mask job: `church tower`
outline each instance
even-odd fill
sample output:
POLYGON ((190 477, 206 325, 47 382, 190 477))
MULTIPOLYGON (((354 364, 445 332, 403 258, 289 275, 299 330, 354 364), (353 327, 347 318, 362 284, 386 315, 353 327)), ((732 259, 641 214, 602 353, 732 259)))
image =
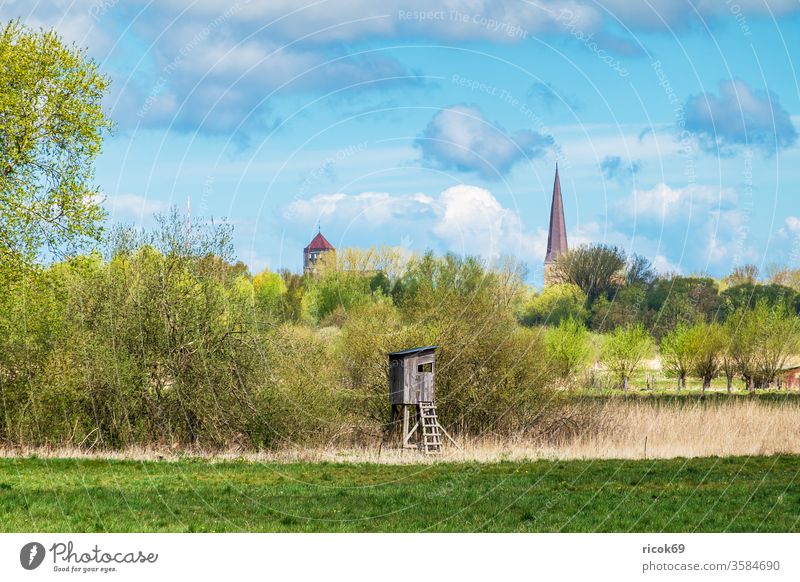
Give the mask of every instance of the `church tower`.
POLYGON ((556 163, 555 177, 553 190, 550 223, 546 257, 544 267, 544 285, 546 287, 552 284, 552 269, 558 258, 569 250, 567 237, 567 233, 564 215, 564 210, 558 168, 556 163))
POLYGON ((304 255, 303 270, 307 274, 316 272, 316 264, 322 254, 330 252, 335 252, 334 248, 322 234, 320 229, 317 234, 312 240, 307 247, 303 249, 304 255))

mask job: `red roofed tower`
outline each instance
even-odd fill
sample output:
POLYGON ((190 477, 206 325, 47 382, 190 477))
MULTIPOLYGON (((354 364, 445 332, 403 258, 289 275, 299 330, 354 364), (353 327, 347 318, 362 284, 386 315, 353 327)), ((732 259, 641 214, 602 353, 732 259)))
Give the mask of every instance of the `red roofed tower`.
POLYGON ((334 247, 329 242, 321 233, 321 231, 318 231, 317 235, 312 239, 308 246, 304 248, 304 273, 311 273, 315 271, 316 262, 323 253, 335 251, 334 247))
POLYGON ((569 250, 567 237, 567 233, 564 215, 564 209, 557 163, 554 183, 547 250, 545 261, 544 278, 545 287, 551 284, 551 271, 558 258, 569 250))

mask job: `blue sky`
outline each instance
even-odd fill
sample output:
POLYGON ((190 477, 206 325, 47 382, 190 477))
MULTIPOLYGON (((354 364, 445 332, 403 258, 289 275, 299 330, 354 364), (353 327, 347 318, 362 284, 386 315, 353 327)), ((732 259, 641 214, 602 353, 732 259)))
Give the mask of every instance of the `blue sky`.
POLYGON ((229 220, 235 227, 237 254, 254 269, 301 268, 302 251, 318 225, 335 246, 401 245, 412 250, 479 254, 490 260, 509 254, 528 264, 531 282, 540 283, 555 161, 559 161, 571 244, 608 242, 649 257, 662 272, 726 274, 736 264, 800 263, 800 84, 793 57, 800 56, 800 5, 794 0, 506 1, 264 1, 45 0, 0 2, 0 16, 57 29, 65 38, 85 47, 113 82, 106 106, 117 126, 97 164, 97 178, 113 221, 150 226, 153 214, 192 198, 192 214, 229 220))

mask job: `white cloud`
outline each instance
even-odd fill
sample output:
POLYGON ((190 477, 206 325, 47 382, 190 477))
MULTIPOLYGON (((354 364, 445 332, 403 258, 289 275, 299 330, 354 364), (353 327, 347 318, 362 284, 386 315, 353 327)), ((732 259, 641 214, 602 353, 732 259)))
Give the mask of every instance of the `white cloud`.
POLYGON ((711 266, 726 267, 756 260, 757 255, 750 245, 749 214, 738 206, 738 196, 735 189, 696 185, 676 189, 662 182, 648 190, 638 190, 617 204, 618 212, 613 220, 614 227, 639 239, 659 241, 654 256, 665 255, 663 245, 668 243, 671 256, 679 256, 679 264, 691 263, 686 265, 690 271, 706 271, 711 266))
POLYGON ((768 155, 773 154, 776 150, 790 147, 797 142, 797 131, 792 122, 788 112, 782 107, 777 96, 772 92, 755 90, 741 79, 723 80, 719 84, 719 96, 709 92, 690 97, 686 103, 686 129, 697 135, 699 145, 705 151, 730 156, 742 147, 748 146, 758 148, 768 155))
MULTIPOLYGON (((375 38, 392 38, 412 34, 423 37, 447 40, 478 40, 513 41, 519 38, 511 28, 512 24, 530 33, 559 33, 564 11, 571 13, 586 32, 598 31, 608 24, 619 22, 635 30, 658 30, 665 31, 704 19, 730 16, 730 6, 717 0, 694 0, 690 9, 674 0, 651 0, 645 4, 626 0, 541 0, 535 3, 498 2, 494 0, 449 0, 438 7, 425 0, 355 0, 328 2, 310 2, 301 4, 293 0, 271 0, 267 2, 245 2, 234 18, 244 26, 265 26, 269 34, 283 39, 292 39, 311 34, 310 41, 320 43, 375 38)), ((798 7, 794 0, 737 0, 737 6, 745 16, 764 16, 770 18, 797 11, 798 7)), ((223 0, 198 0, 192 4, 191 11, 198 17, 212 18, 231 4, 223 0)), ((179 0, 167 0, 164 4, 168 12, 177 12, 187 7, 179 0)))
POLYGON ((294 201, 285 208, 283 214, 285 219, 305 223, 312 223, 334 216, 338 222, 364 222, 375 227, 383 226, 392 221, 407 219, 412 216, 431 212, 433 205, 433 199, 422 193, 400 196, 394 196, 384 192, 364 192, 354 195, 350 195, 343 193, 321 194, 308 199, 294 201))
POLYGON ((307 200, 294 201, 283 210, 284 220, 307 224, 328 218, 352 227, 378 229, 383 230, 389 226, 404 229, 406 241, 414 237, 413 233, 432 233, 441 244, 444 250, 460 254, 477 255, 490 259, 496 259, 504 255, 514 256, 530 264, 537 264, 544 258, 547 233, 540 229, 535 232, 526 231, 520 216, 513 210, 504 207, 490 191, 475 186, 459 185, 447 189, 435 197, 420 193, 405 195, 394 195, 378 192, 365 192, 353 195, 341 193, 317 195, 307 200))
POLYGON ((800 240, 800 218, 794 216, 790 216, 785 219, 785 226, 778 229, 777 234, 778 237, 785 240, 790 239, 795 239, 800 240))
POLYGON ((681 267, 673 263, 665 256, 658 254, 652 260, 652 264, 658 273, 663 274, 682 274, 682 270, 681 267))
POLYGON ((502 206, 498 200, 487 190, 475 186, 459 185, 445 190, 435 202, 437 213, 437 221, 432 231, 446 243, 449 249, 465 254, 479 255, 493 259, 506 255, 516 256, 532 263, 531 257, 544 257, 546 249, 546 234, 542 231, 534 233, 526 232, 518 213, 502 206))
MULTIPOLYGON (((608 18, 618 19, 631 29, 665 31, 685 27, 693 23, 698 23, 716 18, 729 18, 733 20, 731 3, 717 0, 692 0, 691 5, 673 0, 650 0, 646 2, 632 2, 628 0, 601 0, 596 3, 596 11, 608 10, 608 18)), ((737 0, 736 7, 744 16, 772 18, 798 11, 798 4, 793 0, 737 0)))
POLYGON ((109 197, 105 200, 105 204, 112 216, 120 215, 137 217, 141 219, 148 218, 153 214, 165 211, 168 207, 167 203, 156 199, 144 197, 136 194, 129 193, 125 193, 109 197))
POLYGON ((553 142, 552 138, 530 130, 519 130, 512 133, 506 132, 501 126, 489 122, 479 108, 465 105, 457 105, 440 110, 431 120, 416 143, 422 154, 422 160, 433 166, 464 171, 476 171, 486 178, 498 179, 508 172, 517 162, 543 155, 545 151, 553 142))
POLYGON ((660 183, 648 190, 635 190, 632 196, 622 201, 619 205, 619 209, 627 216, 639 220, 665 222, 690 219, 694 216, 700 215, 701 219, 711 212, 730 210, 737 200, 736 191, 730 188, 720 188, 698 185, 692 185, 682 188, 673 188, 664 183, 660 183))

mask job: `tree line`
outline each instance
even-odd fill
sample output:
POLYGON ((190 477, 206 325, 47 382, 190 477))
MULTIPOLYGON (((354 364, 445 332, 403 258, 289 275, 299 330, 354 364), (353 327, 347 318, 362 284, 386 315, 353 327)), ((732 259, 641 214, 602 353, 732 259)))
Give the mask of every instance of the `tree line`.
POLYGON ((725 376, 729 394, 736 378, 742 378, 748 389, 780 387, 783 369, 800 348, 800 270, 772 266, 767 281, 760 283, 758 268, 752 265, 739 267, 721 281, 705 276, 658 275, 647 259, 639 256, 628 258, 622 249, 605 245, 579 247, 559 258, 553 269, 552 277, 557 283, 530 297, 521 317, 525 324, 559 325, 564 320, 608 335, 602 346, 600 359, 626 392, 631 378, 644 360, 655 356, 657 346, 663 369, 676 378, 678 390, 685 388, 687 376, 700 379, 704 394, 716 377, 725 376))

